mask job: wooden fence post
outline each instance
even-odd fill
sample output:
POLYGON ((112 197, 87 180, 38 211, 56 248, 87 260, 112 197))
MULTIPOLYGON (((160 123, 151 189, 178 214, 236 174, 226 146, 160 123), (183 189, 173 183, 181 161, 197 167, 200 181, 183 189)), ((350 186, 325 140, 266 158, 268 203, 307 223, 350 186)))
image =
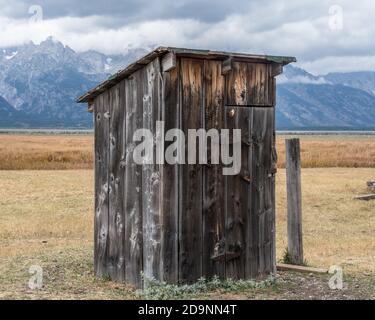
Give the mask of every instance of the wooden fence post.
POLYGON ((302 229, 302 214, 301 191, 301 172, 300 149, 300 142, 298 138, 285 140, 286 148, 286 169, 287 191, 287 219, 288 247, 289 258, 291 263, 301 265, 304 263, 303 252, 302 229))

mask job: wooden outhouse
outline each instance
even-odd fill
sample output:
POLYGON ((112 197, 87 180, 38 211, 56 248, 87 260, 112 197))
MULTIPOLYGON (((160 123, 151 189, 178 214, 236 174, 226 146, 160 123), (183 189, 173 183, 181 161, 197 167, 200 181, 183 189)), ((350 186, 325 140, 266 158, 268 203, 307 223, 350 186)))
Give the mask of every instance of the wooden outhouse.
MULTIPOLYGON (((86 103, 94 114, 95 132, 95 241, 94 258, 95 274, 141 287, 142 276, 172 283, 191 283, 202 277, 210 278, 215 275, 221 278, 248 279, 260 278, 275 272, 275 183, 276 161, 275 138, 275 76, 281 73, 284 65, 296 61, 294 57, 284 57, 159 47, 79 98, 77 102, 86 103), (175 127, 187 134, 188 129, 241 129, 241 171, 235 175, 222 175, 223 164, 211 164, 209 156, 207 164, 163 164, 157 163, 140 165, 134 162, 133 153, 136 143, 133 138, 134 132, 140 128, 150 129, 155 139, 161 134, 156 127, 156 121, 164 121, 166 131, 175 127)), ((163 151, 173 142, 165 141, 163 151)), ((208 143, 208 155, 211 147, 208 143)))

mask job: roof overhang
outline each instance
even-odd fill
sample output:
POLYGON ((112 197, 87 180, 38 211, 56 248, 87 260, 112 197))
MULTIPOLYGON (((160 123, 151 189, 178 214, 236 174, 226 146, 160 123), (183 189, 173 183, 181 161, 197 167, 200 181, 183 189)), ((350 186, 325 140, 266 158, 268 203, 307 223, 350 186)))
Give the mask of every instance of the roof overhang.
POLYGON ((241 61, 271 63, 275 63, 283 66, 297 61, 295 57, 262 55, 239 53, 204 50, 202 50, 168 47, 158 47, 135 62, 129 65, 124 69, 119 71, 111 76, 106 80, 77 99, 77 103, 89 103, 99 95, 108 89, 112 87, 138 70, 149 64, 151 62, 157 57, 161 57, 168 53, 172 53, 179 56, 191 57, 214 60, 224 60, 231 58, 241 61))

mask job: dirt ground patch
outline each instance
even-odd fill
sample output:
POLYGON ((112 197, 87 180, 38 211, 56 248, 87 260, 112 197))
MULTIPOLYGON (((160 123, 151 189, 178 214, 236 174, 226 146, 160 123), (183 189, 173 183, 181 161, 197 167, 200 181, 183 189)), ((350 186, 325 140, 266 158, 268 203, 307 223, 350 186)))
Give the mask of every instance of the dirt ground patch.
MULTIPOLYGON (((83 248, 67 248, 58 252, 47 250, 42 254, 38 255, 13 257, 12 259, 1 259, 0 278, 1 289, 0 294, 0 299, 128 299, 143 299, 142 294, 133 288, 125 285, 94 277, 91 252, 91 245, 83 248), (43 287, 38 290, 29 290, 28 281, 31 276, 28 271, 31 265, 37 265, 43 267, 43 287)), ((330 275, 322 275, 287 272, 279 272, 273 284, 266 287, 243 290, 214 290, 189 296, 190 298, 207 300, 208 299, 255 299, 259 300, 270 299, 291 299, 295 300, 308 299, 340 300, 353 299, 375 299, 375 282, 374 277, 368 276, 354 277, 349 275, 344 276, 343 290, 333 290, 329 288, 328 282, 330 275)))

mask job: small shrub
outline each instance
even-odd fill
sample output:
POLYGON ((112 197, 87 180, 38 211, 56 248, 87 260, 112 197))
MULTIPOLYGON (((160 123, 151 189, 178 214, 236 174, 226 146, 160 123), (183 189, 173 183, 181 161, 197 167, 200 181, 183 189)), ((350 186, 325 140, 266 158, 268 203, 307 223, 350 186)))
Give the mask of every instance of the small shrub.
MULTIPOLYGON (((287 264, 295 265, 295 263, 294 263, 288 250, 288 248, 285 248, 282 259, 281 260, 282 263, 287 264)), ((304 266, 308 266, 308 264, 307 260, 304 260, 302 264, 300 265, 304 266)))
POLYGON ((169 284, 165 282, 156 281, 155 279, 150 279, 143 276, 144 284, 144 289, 136 291, 139 298, 156 300, 181 299, 189 299, 194 298, 194 296, 219 290, 224 293, 232 292, 237 292, 268 287, 274 285, 276 282, 275 278, 272 276, 263 281, 241 280, 234 280, 230 279, 226 280, 220 280, 216 275, 211 279, 200 278, 196 283, 190 285, 186 285, 169 284))

